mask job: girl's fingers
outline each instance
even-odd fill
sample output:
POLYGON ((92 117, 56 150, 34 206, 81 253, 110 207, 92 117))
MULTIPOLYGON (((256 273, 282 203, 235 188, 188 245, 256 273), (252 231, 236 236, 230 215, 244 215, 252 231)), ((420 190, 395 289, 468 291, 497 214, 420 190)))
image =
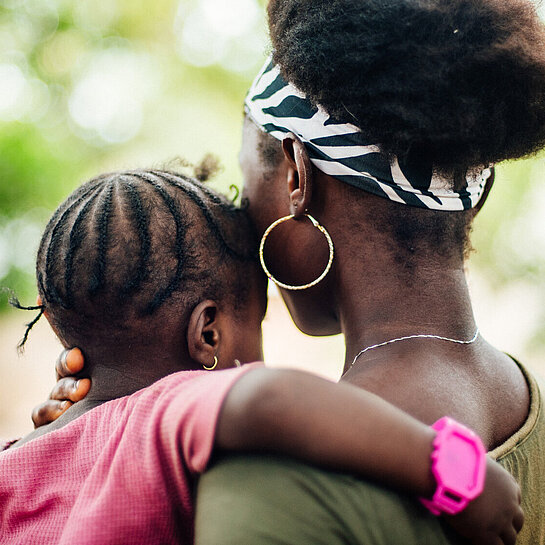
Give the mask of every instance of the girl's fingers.
POLYGON ((72 376, 80 372, 84 366, 84 358, 79 348, 64 349, 57 359, 55 367, 58 380, 64 377, 72 376))
POLYGON ((523 527, 524 521, 524 514, 522 510, 523 509, 519 509, 513 519, 513 525, 516 531, 516 532, 520 532, 521 528, 523 527))
POLYGON ((55 365, 56 377, 57 381, 66 375, 66 360, 69 349, 64 349, 59 355, 56 361, 55 365))
POLYGON ((81 400, 88 394, 92 382, 88 378, 78 379, 70 376, 58 380, 50 394, 50 399, 34 408, 32 412, 32 419, 35 427, 37 428, 50 423, 54 421, 62 415, 72 404, 81 400))
POLYGON ((503 532, 501 535, 502 540, 504 545, 515 545, 517 537, 517 532, 514 527, 511 527, 503 532))
POLYGON ((73 377, 66 377, 59 380, 55 385, 49 396, 51 400, 63 401, 68 400, 74 402, 80 401, 82 399, 86 396, 90 388, 91 383, 90 379, 85 378, 83 379, 77 379, 73 377))
POLYGON ((473 541, 471 542, 475 545, 483 545, 481 544, 490 545, 506 545, 506 542, 503 541, 502 537, 498 536, 498 534, 496 533, 490 533, 486 535, 486 539, 482 541, 481 540, 477 541, 473 541))
POLYGON ((32 418, 35 428, 37 428, 52 422, 61 416, 72 404, 70 401, 66 400, 62 401, 54 400, 49 400, 34 408, 32 412, 32 418))

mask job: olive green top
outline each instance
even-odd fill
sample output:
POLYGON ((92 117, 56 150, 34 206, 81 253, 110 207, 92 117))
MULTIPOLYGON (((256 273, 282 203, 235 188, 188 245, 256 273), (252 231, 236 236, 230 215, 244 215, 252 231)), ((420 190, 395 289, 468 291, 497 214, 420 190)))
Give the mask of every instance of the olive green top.
POLYGON ((530 409, 528 417, 523 426, 505 442, 490 452, 491 456, 513 475, 522 488, 522 504, 525 515, 525 523, 517 541, 517 545, 545 545, 545 413, 544 402, 545 384, 542 379, 533 377, 520 363, 518 364, 528 383, 530 392, 530 409))
MULTIPOLYGON (((346 545, 351 544, 374 545, 448 545, 465 543, 440 519, 428 513, 415 498, 399 494, 375 484, 360 481, 349 475, 323 471, 292 460, 266 456, 239 455, 227 457, 219 461, 200 479, 197 498, 196 545, 346 545)), ((516 477, 522 488, 525 523, 516 545, 545 545, 545 416, 543 406, 544 387, 521 366, 529 385, 531 398, 529 415, 523 427, 503 444, 489 453, 516 477)))

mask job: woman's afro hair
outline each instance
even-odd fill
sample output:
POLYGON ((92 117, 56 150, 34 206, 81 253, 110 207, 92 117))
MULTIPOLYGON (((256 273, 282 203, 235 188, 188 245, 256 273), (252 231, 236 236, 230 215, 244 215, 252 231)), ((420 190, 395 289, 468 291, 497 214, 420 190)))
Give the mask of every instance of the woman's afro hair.
POLYGON ((335 118, 358 125, 371 143, 380 143, 385 152, 401 156, 413 153, 442 170, 486 164, 529 155, 545 146, 545 28, 530 0, 271 0, 268 7, 269 24, 275 59, 286 78, 335 118))

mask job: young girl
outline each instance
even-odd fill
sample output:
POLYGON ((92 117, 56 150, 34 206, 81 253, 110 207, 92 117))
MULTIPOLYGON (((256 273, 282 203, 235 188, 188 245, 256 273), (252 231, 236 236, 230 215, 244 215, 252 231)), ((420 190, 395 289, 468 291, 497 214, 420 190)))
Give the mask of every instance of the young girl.
POLYGON ((56 210, 43 235, 37 258, 39 307, 64 345, 81 347, 92 384, 89 394, 54 422, 35 431, 0 455, 0 539, 1 543, 76 543, 80 544, 129 543, 191 543, 193 538, 193 486, 197 475, 205 469, 214 450, 273 451, 369 477, 431 499, 430 509, 437 510, 445 475, 438 461, 445 461, 463 443, 472 447, 449 467, 459 481, 468 469, 475 479, 462 498, 450 489, 451 513, 461 513, 451 521, 461 532, 479 525, 497 535, 522 526, 517 483, 485 455, 477 436, 452 421, 445 425, 457 428, 454 439, 417 421, 369 393, 348 385, 338 385, 301 372, 264 369, 259 363, 237 367, 237 361, 250 362, 261 359, 261 322, 266 308, 265 283, 254 258, 255 238, 244 213, 194 180, 164 171, 134 171, 101 176, 80 187, 56 210), (479 493, 486 472, 486 488, 479 493))

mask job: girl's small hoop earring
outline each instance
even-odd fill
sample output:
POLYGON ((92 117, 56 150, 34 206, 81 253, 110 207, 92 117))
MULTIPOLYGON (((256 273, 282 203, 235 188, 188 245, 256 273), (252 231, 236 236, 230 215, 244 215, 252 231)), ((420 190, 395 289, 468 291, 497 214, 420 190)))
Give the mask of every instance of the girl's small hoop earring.
POLYGON ((262 237, 259 248, 259 256, 261 265, 263 270, 269 279, 281 288, 294 291, 307 289, 317 284, 323 280, 330 270, 331 268, 334 256, 334 248, 332 240, 327 230, 314 218, 309 214, 303 214, 311 221, 312 225, 323 233, 327 241, 329 248, 329 257, 327 265, 321 275, 313 281, 307 284, 297 286, 285 284, 278 280, 271 274, 266 265, 264 259, 264 247, 266 239, 274 228, 280 224, 290 219, 294 218, 294 215, 289 215, 281 218, 272 223, 266 230, 262 237))
POLYGON ((211 371, 215 369, 218 363, 218 359, 217 356, 214 356, 213 365, 209 367, 203 364, 202 366, 204 370, 211 371))

